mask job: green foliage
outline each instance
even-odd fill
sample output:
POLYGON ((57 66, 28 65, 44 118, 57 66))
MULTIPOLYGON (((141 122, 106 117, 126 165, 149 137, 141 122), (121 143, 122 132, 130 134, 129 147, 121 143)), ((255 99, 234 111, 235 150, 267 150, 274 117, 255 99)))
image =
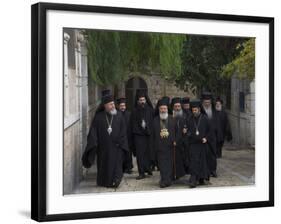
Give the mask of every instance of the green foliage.
POLYGON ((195 87, 199 90, 208 90, 214 93, 218 93, 222 87, 225 82, 225 77, 220 76, 222 67, 223 66, 231 61, 238 53, 240 49, 236 47, 238 43, 241 43, 244 39, 240 38, 228 37, 210 36, 206 36, 192 35, 187 38, 184 44, 182 58, 182 64, 183 71, 181 76, 176 80, 178 85, 186 89, 195 87))
POLYGON ((185 35, 171 34, 163 34, 159 36, 160 47, 159 51, 159 55, 160 71, 163 76, 164 77, 169 80, 175 80, 182 75, 182 65, 181 56, 183 45, 184 42, 186 38, 185 35))
POLYGON ((242 43, 237 45, 237 48, 242 48, 242 49, 237 57, 236 57, 229 63, 222 68, 222 76, 226 77, 230 77, 235 73, 237 73, 238 78, 243 79, 247 79, 251 80, 254 79, 255 75, 255 40, 256 39, 252 38, 242 43))
POLYGON ((119 49, 120 41, 120 37, 117 33, 111 32, 106 32, 102 31, 100 32, 94 32, 96 33, 88 32, 87 34, 88 40, 87 44, 88 52, 88 63, 90 72, 90 76, 97 84, 103 85, 109 83, 115 83, 119 80, 119 76, 122 70, 122 66, 120 66, 120 47, 119 49))
POLYGON ((86 33, 88 39, 87 43, 88 53, 88 61, 91 80, 100 85, 116 84, 124 80, 130 72, 138 71, 141 72, 158 71, 167 79, 174 79, 181 75, 182 70, 181 55, 182 47, 185 40, 185 35, 175 34, 146 33, 142 32, 127 32, 105 31, 98 31, 88 30, 86 33))

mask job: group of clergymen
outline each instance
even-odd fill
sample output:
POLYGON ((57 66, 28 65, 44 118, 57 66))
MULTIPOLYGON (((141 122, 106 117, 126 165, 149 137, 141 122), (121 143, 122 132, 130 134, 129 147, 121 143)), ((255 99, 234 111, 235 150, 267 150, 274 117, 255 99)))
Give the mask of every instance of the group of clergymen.
POLYGON ((190 178, 187 184, 191 187, 195 187, 199 184, 205 184, 205 181, 209 181, 211 177, 217 177, 217 158, 222 157, 222 147, 225 140, 230 141, 232 136, 227 114, 222 108, 223 101, 218 97, 213 103, 213 98, 210 92, 203 92, 200 99, 195 99, 191 100, 187 97, 183 98, 175 97, 170 101, 169 97, 163 97, 159 99, 154 109, 146 91, 139 88, 136 92, 135 104, 133 109, 130 113, 126 108, 126 98, 120 98, 115 101, 109 90, 103 91, 101 102, 92 121, 87 139, 87 145, 82 157, 82 163, 85 168, 92 167, 96 158, 97 164, 97 185, 107 187, 118 187, 122 179, 124 173, 132 174, 133 162, 132 156, 136 157, 138 172, 137 181, 145 178, 154 171, 160 171, 160 177, 159 186, 162 188, 170 186, 176 180, 190 173, 190 178))

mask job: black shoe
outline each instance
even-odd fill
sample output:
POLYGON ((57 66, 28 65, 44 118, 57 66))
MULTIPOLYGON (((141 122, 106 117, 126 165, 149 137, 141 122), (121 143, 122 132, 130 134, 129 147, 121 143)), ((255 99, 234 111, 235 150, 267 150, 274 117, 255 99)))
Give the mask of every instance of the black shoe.
POLYGON ((145 175, 144 174, 140 174, 137 178, 136 176, 136 180, 140 180, 145 178, 145 175))
POLYGON ((131 174, 132 172, 132 170, 128 169, 127 169, 123 171, 125 172, 123 173, 131 174))
POLYGON ((165 188, 171 186, 171 183, 164 183, 160 182, 159 186, 161 187, 159 188, 165 188))
POLYGON ((113 182, 113 186, 114 188, 118 188, 121 182, 121 180, 115 180, 117 181, 113 182))
POLYGON ((195 188, 197 185, 197 181, 195 176, 191 176, 189 180, 189 184, 190 188, 195 188))
POLYGON ((217 174, 216 171, 212 171, 211 173, 211 177, 213 177, 217 178, 217 174))
POLYGON ((197 187, 197 183, 196 182, 192 182, 189 184, 190 188, 196 188, 197 187))
POLYGON ((151 176, 153 175, 152 171, 147 171, 147 173, 150 177, 151 176))
POLYGON ((206 185, 205 181, 203 180, 205 179, 199 179, 199 185, 206 185))

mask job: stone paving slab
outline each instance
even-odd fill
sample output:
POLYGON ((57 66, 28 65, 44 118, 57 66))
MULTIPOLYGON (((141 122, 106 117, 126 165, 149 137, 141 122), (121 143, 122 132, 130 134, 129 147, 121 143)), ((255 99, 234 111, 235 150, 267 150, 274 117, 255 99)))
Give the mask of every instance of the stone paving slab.
MULTIPOLYGON (((233 147, 228 147, 226 146, 223 150, 223 157, 218 160, 218 170, 217 168, 218 178, 211 178, 209 183, 207 185, 197 186, 203 188, 213 187, 236 186, 255 185, 255 150, 245 148, 233 149, 233 147)), ((159 171, 154 171, 153 175, 141 180, 136 180, 137 175, 138 177, 136 162, 134 157, 134 166, 132 174, 125 174, 122 181, 117 189, 100 187, 96 185, 96 171, 95 167, 88 170, 84 180, 80 184, 77 188, 73 193, 76 194, 92 193, 107 192, 115 192, 142 191, 155 190, 178 189, 182 189, 189 188, 187 182, 189 178, 189 174, 176 181, 172 186, 163 189, 159 188, 159 184, 160 176, 159 171)))

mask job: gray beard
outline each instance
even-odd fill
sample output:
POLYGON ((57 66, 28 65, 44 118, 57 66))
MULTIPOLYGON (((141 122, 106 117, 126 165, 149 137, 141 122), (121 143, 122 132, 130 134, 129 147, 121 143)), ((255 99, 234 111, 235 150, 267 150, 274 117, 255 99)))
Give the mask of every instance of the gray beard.
POLYGON ((212 118, 212 108, 210 107, 208 108, 204 108, 205 111, 208 117, 208 118, 212 118))
POLYGON ((179 110, 181 111, 173 111, 173 113, 174 117, 178 118, 183 116, 183 110, 179 110))
POLYGON ((113 110, 109 111, 109 115, 110 114, 113 116, 117 114, 117 110, 115 109, 111 109, 113 110))
POLYGON ((200 115, 200 112, 196 112, 198 113, 193 113, 194 116, 197 117, 200 115))
POLYGON ((216 107, 217 112, 218 111, 222 111, 222 107, 216 107))
POLYGON ((168 113, 159 113, 159 116, 161 120, 166 120, 168 117, 168 113))

